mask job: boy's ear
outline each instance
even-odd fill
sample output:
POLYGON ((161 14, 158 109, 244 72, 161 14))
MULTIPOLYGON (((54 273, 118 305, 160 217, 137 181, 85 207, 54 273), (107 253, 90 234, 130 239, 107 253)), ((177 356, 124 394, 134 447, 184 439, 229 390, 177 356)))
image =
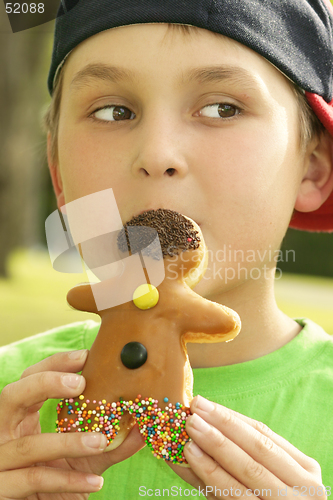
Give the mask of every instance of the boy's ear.
POLYGON ((333 190, 333 138, 325 131, 315 142, 311 144, 305 156, 306 166, 306 172, 302 180, 298 193, 295 205, 295 209, 300 212, 309 212, 317 210, 328 198, 333 190))
POLYGON ((52 150, 51 146, 52 142, 50 132, 48 132, 47 137, 47 153, 48 165, 50 173, 53 186, 57 201, 57 205, 59 209, 64 205, 65 205, 65 201, 61 176, 60 171, 58 165, 55 161, 52 156, 52 150))

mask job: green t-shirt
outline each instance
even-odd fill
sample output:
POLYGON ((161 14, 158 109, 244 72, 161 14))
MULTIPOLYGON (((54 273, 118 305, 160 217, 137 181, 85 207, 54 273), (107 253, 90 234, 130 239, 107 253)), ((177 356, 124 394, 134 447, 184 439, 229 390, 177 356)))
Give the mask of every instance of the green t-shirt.
MULTIPOLYGON (((317 325, 306 319, 299 319, 303 329, 292 341, 274 352, 252 361, 223 367, 194 369, 194 395, 198 394, 266 424, 274 431, 285 438, 302 452, 318 461, 321 466, 324 486, 333 486, 333 339, 317 325)), ((112 467, 104 473, 105 482, 101 491, 90 496, 97 500, 103 499, 132 500, 145 497, 180 496, 197 497, 197 492, 170 470, 164 461, 155 459, 149 449, 146 447, 129 459, 112 467)), ((0 389, 9 383, 18 380, 25 368, 57 352, 62 351, 90 348, 98 331, 99 325, 90 320, 55 329, 0 348, 0 389)), ((42 432, 55 432, 57 400, 48 400, 40 411, 42 432)))

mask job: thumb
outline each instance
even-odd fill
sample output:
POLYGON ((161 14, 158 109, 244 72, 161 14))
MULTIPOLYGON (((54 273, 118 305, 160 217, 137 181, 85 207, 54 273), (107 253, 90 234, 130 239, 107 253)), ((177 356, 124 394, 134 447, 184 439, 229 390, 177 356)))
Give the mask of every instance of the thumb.
POLYGON ((130 457, 143 448, 146 444, 143 437, 140 432, 137 424, 135 424, 130 432, 126 438, 121 445, 114 450, 113 450, 104 454, 110 455, 111 461, 112 459, 112 464, 118 463, 130 457))
POLYGON ((144 439, 140 433, 139 428, 136 423, 122 444, 113 450, 105 452, 98 456, 94 457, 94 473, 99 475, 101 474, 110 467, 132 456, 146 445, 144 439))
MULTIPOLYGON (((205 483, 194 473, 193 469, 187 466, 187 467, 172 463, 167 461, 167 465, 182 479, 187 483, 197 489, 201 488, 201 490, 205 491, 205 483)), ((210 498, 209 496, 206 498, 210 498)), ((200 492, 199 495, 200 497, 200 492)))

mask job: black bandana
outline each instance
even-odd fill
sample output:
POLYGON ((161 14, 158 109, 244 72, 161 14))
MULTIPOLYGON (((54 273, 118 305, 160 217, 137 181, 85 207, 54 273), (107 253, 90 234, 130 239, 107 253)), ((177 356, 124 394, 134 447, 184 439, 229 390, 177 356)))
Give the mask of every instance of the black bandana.
POLYGON ((56 22, 54 46, 48 82, 48 86, 51 94, 57 69, 69 52, 84 40, 97 33, 115 27, 132 24, 151 23, 167 23, 188 24, 225 35, 247 46, 263 56, 303 89, 321 96, 328 102, 332 100, 332 88, 333 50, 332 33, 333 19, 329 12, 324 0, 62 0, 56 22))

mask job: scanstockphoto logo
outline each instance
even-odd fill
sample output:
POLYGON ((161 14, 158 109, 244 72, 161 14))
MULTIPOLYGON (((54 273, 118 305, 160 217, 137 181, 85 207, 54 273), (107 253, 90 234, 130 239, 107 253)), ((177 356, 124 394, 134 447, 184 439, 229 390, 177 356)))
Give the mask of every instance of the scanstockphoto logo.
MULTIPOLYGON (((262 250, 258 249, 249 249, 245 250, 241 249, 234 249, 230 244, 226 245, 214 252, 208 248, 207 252, 209 261, 216 261, 220 263, 267 263, 292 262, 296 262, 296 251, 291 249, 284 251, 280 249, 273 249, 271 245, 266 249, 262 250)), ((168 252, 170 255, 175 247, 168 247, 168 252)), ((184 255, 181 261, 186 262, 190 261, 184 255)))
MULTIPOLYGON (((296 254, 295 250, 289 250, 283 251, 279 249, 273 249, 271 245, 266 249, 262 250, 254 249, 235 249, 230 245, 225 245, 221 248, 214 252, 208 249, 208 263, 206 271, 203 277, 203 281, 208 280, 218 280, 227 284, 231 282, 246 280, 250 279, 256 281, 262 279, 268 280, 272 278, 272 273, 276 274, 274 279, 279 280, 282 276, 282 270, 279 266, 280 262, 296 262, 296 254)), ((180 266, 176 263, 171 262, 167 265, 168 275, 168 279, 183 279, 187 271, 188 254, 180 254, 179 258, 183 262, 180 266)), ((197 268, 192 268, 189 273, 190 277, 195 279, 197 268)))
MULTIPOLYGON (((148 292, 145 285, 159 286, 165 278, 177 280, 188 276, 196 281, 198 277, 196 273, 204 280, 218 280, 225 283, 247 280, 272 279, 272 273, 276 272, 275 278, 280 279, 283 273, 278 267, 275 272, 276 263, 283 260, 296 260, 295 252, 289 250, 285 253, 269 248, 263 251, 233 249, 229 244, 214 252, 207 250, 208 265, 204 276, 200 264, 189 270, 187 265, 190 258, 194 261, 196 257, 189 252, 180 253, 169 260, 165 267, 161 245, 157 231, 151 227, 126 225, 126 233, 124 228, 113 192, 111 188, 76 199, 50 214, 45 223, 46 236, 49 253, 53 268, 59 272, 85 274, 88 278, 98 311, 132 302, 134 291, 140 290, 140 296, 148 292), (123 248, 119 242, 125 240, 123 248)), ((197 254, 198 260, 203 257, 197 254)), ((171 255, 173 249, 169 247, 171 255)))
POLYGON ((139 486, 139 497, 194 497, 207 498, 211 493, 217 498, 235 498, 235 499, 252 497, 254 496, 258 498, 279 498, 304 496, 311 497, 323 497, 325 494, 328 498, 331 494, 331 487, 322 485, 316 487, 314 486, 297 486, 289 487, 287 486, 279 488, 273 491, 269 488, 257 489, 253 490, 246 488, 236 488, 232 487, 228 488, 220 488, 207 485, 207 486, 196 489, 183 488, 179 486, 172 486, 169 488, 155 488, 154 490, 145 486, 139 486))
POLYGON ((73 8, 75 7, 79 0, 55 0, 17 1, 9 2, 4 0, 5 9, 11 26, 12 32, 14 33, 38 26, 53 20, 69 12, 73 8))
POLYGON ((112 188, 82 197, 68 203, 51 214, 46 220, 45 224, 46 236, 49 254, 53 268, 57 271, 65 273, 85 273, 89 280, 98 312, 132 301, 134 290, 142 296, 148 291, 142 285, 152 285, 156 287, 161 284, 165 277, 165 272, 162 249, 157 231, 151 227, 141 226, 131 226, 126 229, 126 244, 123 249, 119 243, 119 236, 124 236, 124 228, 112 188), (142 292, 137 292, 138 287, 142 292))

